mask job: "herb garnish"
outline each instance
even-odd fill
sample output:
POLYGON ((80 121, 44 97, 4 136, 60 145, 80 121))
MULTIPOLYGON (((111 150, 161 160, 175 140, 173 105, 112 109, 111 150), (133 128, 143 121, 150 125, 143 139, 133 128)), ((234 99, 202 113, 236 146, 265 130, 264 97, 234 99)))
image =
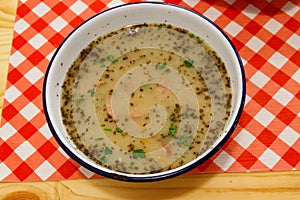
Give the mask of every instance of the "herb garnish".
POLYGON ((177 127, 173 124, 171 124, 169 128, 169 135, 174 136, 176 135, 177 131, 177 127))
POLYGON ((109 155, 113 153, 113 151, 107 147, 105 147, 105 155, 109 155))
POLYGON ((179 141, 176 142, 176 144, 181 145, 185 145, 183 146, 189 147, 191 144, 191 140, 192 136, 188 134, 183 134, 179 136, 179 141))
POLYGON ((203 43, 203 39, 198 38, 197 41, 199 44, 203 43))
POLYGON ((162 138, 165 138, 163 139, 170 137, 175 137, 177 132, 177 126, 173 124, 171 124, 169 128, 169 130, 168 135, 163 135, 162 138))
POLYGON ((105 66, 105 64, 103 62, 106 60, 104 59, 97 59, 93 61, 93 64, 96 65, 96 63, 99 67, 100 65, 100 68, 104 68, 105 66))
POLYGON ((107 147, 105 147, 104 153, 104 157, 103 155, 99 160, 104 163, 104 162, 108 161, 106 159, 108 155, 110 155, 114 152, 112 150, 107 147))
POLYGON ((175 117, 175 113, 172 113, 169 117, 170 120, 173 120, 175 117))
POLYGON ((195 61, 192 60, 185 60, 184 63, 185 66, 189 68, 191 68, 193 66, 193 62, 195 61))
POLYGON ((107 60, 113 63, 117 61, 116 60, 113 55, 109 55, 105 58, 107 58, 107 60))
POLYGON ((79 105, 79 104, 83 103, 84 99, 80 98, 78 99, 76 99, 74 100, 75 104, 79 105))
POLYGON ((143 149, 137 149, 135 150, 134 150, 132 155, 134 159, 141 158, 145 158, 146 157, 145 153, 143 149))
POLYGON ((121 133, 124 131, 120 128, 118 126, 116 129, 116 132, 121 133))
POLYGON ((100 159, 100 160, 102 163, 106 162, 106 156, 102 156, 100 159))
POLYGON ((144 90, 145 90, 149 88, 150 87, 149 84, 146 84, 140 87, 144 90))
POLYGON ((163 26, 167 26, 166 25, 164 22, 163 24, 158 24, 157 26, 159 31, 163 26))
POLYGON ((160 64, 158 68, 160 69, 158 70, 161 70, 165 68, 166 66, 166 62, 162 63, 161 66, 160 64))
POLYGON ((95 88, 93 88, 90 93, 90 96, 93 97, 94 97, 95 93, 95 88))
POLYGON ((112 131, 112 129, 110 128, 104 128, 105 131, 112 131))

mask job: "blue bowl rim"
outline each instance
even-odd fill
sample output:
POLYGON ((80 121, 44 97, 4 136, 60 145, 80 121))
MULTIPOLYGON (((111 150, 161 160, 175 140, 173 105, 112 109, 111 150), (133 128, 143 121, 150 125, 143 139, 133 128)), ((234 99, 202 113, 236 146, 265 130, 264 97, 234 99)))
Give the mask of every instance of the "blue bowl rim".
POLYGON ((95 173, 103 176, 109 178, 122 181, 131 182, 150 182, 168 179, 174 177, 181 175, 201 165, 219 151, 222 147, 227 141, 230 137, 235 129, 242 114, 245 102, 246 90, 246 81, 244 69, 242 61, 240 56, 238 52, 233 43, 223 30, 211 20, 203 15, 193 10, 179 5, 161 2, 150 2, 138 2, 119 5, 100 12, 89 18, 73 30, 68 35, 61 43, 56 50, 51 59, 45 74, 43 86, 42 97, 44 111, 47 123, 51 132, 58 143, 67 154, 74 160, 82 166, 95 173), (78 157, 67 147, 63 143, 60 139, 55 130, 53 126, 48 113, 46 97, 47 80, 49 73, 51 67, 54 60, 60 49, 71 35, 80 27, 92 19, 104 13, 114 9, 126 6, 134 5, 135 4, 157 4, 162 5, 173 6, 177 8, 183 9, 193 13, 204 19, 216 28, 226 39, 230 44, 235 53, 237 59, 239 63, 242 81, 242 96, 239 108, 235 119, 233 124, 228 131, 223 139, 207 154, 201 159, 184 168, 168 173, 160 174, 160 173, 149 176, 142 177, 142 176, 135 177, 127 176, 120 175, 116 173, 109 173, 101 170, 90 165, 83 160, 78 157))

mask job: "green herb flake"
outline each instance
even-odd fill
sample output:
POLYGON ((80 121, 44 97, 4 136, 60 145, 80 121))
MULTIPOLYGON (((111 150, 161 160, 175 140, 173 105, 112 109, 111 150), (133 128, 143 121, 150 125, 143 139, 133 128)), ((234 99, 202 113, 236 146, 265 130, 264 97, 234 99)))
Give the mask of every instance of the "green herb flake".
POLYGON ((113 63, 117 61, 116 60, 113 55, 108 55, 106 58, 107 60, 113 63))
POLYGON ((145 158, 146 156, 146 155, 143 149, 137 149, 135 150, 134 150, 132 155, 134 159, 141 158, 145 158))
POLYGON ((94 65, 100 66, 100 68, 104 68, 105 66, 105 64, 103 62, 106 60, 102 58, 100 59, 95 59, 93 62, 94 65))
POLYGON ((183 134, 179 136, 179 141, 176 142, 177 145, 184 145, 186 147, 190 147, 191 143, 192 136, 188 134, 183 134))
POLYGON ((150 87, 149 84, 146 84, 140 87, 144 90, 145 90, 149 88, 150 87))
POLYGON ((160 64, 158 68, 160 69, 158 70, 161 70, 165 68, 166 66, 166 62, 162 63, 161 66, 160 64))
POLYGON ((98 140, 100 141, 104 139, 105 138, 100 137, 100 138, 95 139, 98 140))
POLYGON ((175 137, 177 133, 177 126, 173 124, 171 124, 169 128, 169 130, 168 135, 162 135, 163 140, 164 139, 170 137, 175 137))
POLYGON ((192 38, 196 37, 195 36, 195 35, 191 33, 188 35, 192 38))
POLYGON ((191 135, 187 134, 184 134, 180 135, 180 138, 183 139, 187 139, 193 137, 191 135))
POLYGON ((102 156, 99 160, 103 163, 107 162, 106 161, 106 156, 102 156))
POLYGON ((90 96, 93 97, 95 96, 95 88, 93 88, 90 93, 90 96))
POLYGON ((184 145, 186 147, 190 147, 190 144, 186 141, 182 141, 184 142, 176 142, 177 145, 184 145))
POLYGON ((75 104, 79 105, 79 104, 83 103, 83 99, 81 97, 80 99, 76 99, 74 100, 75 104))
POLYGON ((203 43, 203 39, 198 38, 197 41, 199 44, 203 43))
POLYGON ((124 131, 120 128, 118 126, 116 129, 116 132, 121 133, 124 131))
POLYGON ((130 166, 134 166, 135 164, 135 162, 130 162, 130 166))
POLYGON ((169 135, 174 136, 176 135, 177 131, 177 127, 173 124, 171 124, 169 128, 169 135))
POLYGON ((163 24, 160 24, 157 26, 158 28, 159 31, 162 27, 167 26, 164 22, 163 24))
POLYGON ((172 137, 172 136, 168 134, 169 135, 162 135, 162 138, 165 139, 171 137, 172 137))
POLYGON ((107 147, 105 147, 105 155, 109 155, 113 153, 113 151, 107 147))
POLYGON ((193 62, 195 61, 192 60, 188 61, 190 60, 185 60, 184 63, 185 66, 189 68, 193 67, 193 62))
POLYGON ((104 128, 104 131, 112 131, 112 129, 110 128, 104 128))
POLYGON ((170 120, 173 120, 175 117, 175 113, 172 113, 169 117, 170 120))

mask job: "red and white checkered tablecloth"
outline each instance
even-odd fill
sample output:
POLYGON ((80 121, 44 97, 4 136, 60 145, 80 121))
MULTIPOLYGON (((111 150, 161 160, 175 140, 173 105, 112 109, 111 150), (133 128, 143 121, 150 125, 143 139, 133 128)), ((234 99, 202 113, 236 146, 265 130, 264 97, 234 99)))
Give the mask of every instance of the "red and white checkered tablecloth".
MULTIPOLYGON (((233 42, 241 55, 245 67, 247 82, 247 92, 245 108, 238 126, 231 138, 221 150, 212 158, 190 173, 215 172, 277 171, 282 170, 300 170, 300 22, 300 4, 298 0, 264 0, 258 1, 236 0, 166 0, 166 2, 178 4, 195 10, 211 19, 226 32, 233 42)), ((65 36, 86 19, 103 10, 121 4, 131 2, 127 0, 77 1, 73 0, 57 1, 19 0, 14 30, 14 34, 5 94, 0 133, 0 181, 28 181, 53 180, 100 177, 80 166, 67 156, 59 146, 49 131, 43 112, 41 92, 44 74, 53 53, 65 36)))

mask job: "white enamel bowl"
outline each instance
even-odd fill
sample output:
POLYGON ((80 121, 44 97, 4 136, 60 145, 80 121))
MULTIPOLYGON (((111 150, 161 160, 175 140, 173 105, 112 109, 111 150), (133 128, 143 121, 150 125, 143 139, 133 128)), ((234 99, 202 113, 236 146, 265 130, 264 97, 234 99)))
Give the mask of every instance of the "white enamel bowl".
POLYGON ((245 95, 245 78, 243 66, 239 55, 233 44, 223 31, 211 21, 202 15, 182 7, 161 3, 145 2, 118 6, 100 13, 90 18, 69 34, 58 48, 54 54, 47 70, 44 82, 43 91, 43 99, 45 115, 50 129, 57 141, 70 157, 88 169, 101 175, 118 180, 143 182, 160 180, 170 178, 184 173, 200 165, 217 152, 230 136, 234 130, 237 124, 243 110, 245 95), (60 102, 61 86, 68 68, 60 66, 62 62, 64 66, 70 66, 82 49, 83 49, 92 41, 101 35, 105 34, 123 27, 127 25, 146 23, 166 23, 186 29, 204 39, 216 51, 223 61, 231 77, 231 81, 233 94, 232 99, 232 113, 228 122, 223 132, 210 149, 205 152, 196 159, 182 166, 175 169, 159 173, 138 175, 136 174, 129 174, 113 171, 98 165, 89 159, 81 152, 77 148, 70 140, 62 122, 60 107, 60 102))

